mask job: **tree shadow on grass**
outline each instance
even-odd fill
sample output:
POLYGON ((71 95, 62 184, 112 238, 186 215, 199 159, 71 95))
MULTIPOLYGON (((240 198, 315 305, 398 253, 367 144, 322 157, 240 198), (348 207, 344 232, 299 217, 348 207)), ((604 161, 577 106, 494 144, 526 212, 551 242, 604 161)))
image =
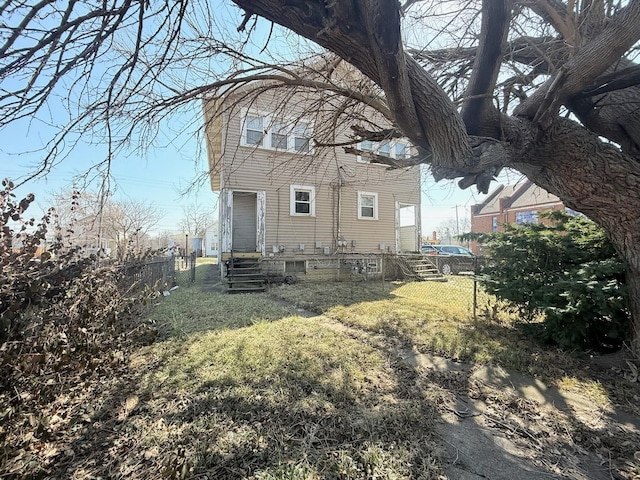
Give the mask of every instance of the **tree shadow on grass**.
MULTIPOLYGON (((603 378, 587 361, 558 352, 549 352, 527 337, 521 337, 522 349, 516 362, 527 374, 499 366, 501 362, 501 355, 514 355, 506 350, 496 352, 495 362, 483 365, 469 365, 467 373, 425 370, 428 383, 438 383, 451 390, 452 376, 457 377, 458 411, 453 417, 453 424, 476 422, 475 414, 467 418, 469 409, 480 413, 484 423, 493 429, 502 432, 529 451, 534 463, 552 466, 550 471, 587 479, 632 478, 640 472, 636 451, 640 441, 640 418, 621 408, 619 394, 621 378, 603 378), (568 379, 577 384, 570 388, 561 388, 568 379), (588 392, 589 385, 599 388, 598 392, 588 392)), ((474 328, 464 329, 460 332, 461 349, 471 358, 475 352, 469 348, 478 346, 478 331, 493 339, 507 338, 518 333, 506 327, 485 322, 477 322, 474 328)), ((456 435, 454 430, 453 438, 462 450, 471 444, 463 439, 467 436, 456 435)), ((627 382, 626 391, 640 392, 637 384, 627 382)), ((465 432, 464 426, 458 430, 465 432)), ((429 346, 422 350, 428 352, 429 346)))
MULTIPOLYGON (((113 478, 386 478, 393 475, 430 478, 435 471, 433 435, 434 407, 411 388, 415 379, 412 370, 398 365, 387 365, 382 354, 370 348, 360 359, 367 364, 362 369, 346 355, 331 356, 329 352, 339 349, 343 341, 356 348, 357 342, 306 323, 314 336, 304 345, 310 350, 322 336, 331 336, 329 343, 313 352, 297 350, 290 342, 295 338, 304 339, 305 331, 300 327, 295 335, 283 338, 273 351, 252 351, 256 337, 240 330, 212 345, 211 355, 200 357, 192 342, 169 345, 148 369, 120 378, 106 388, 84 433, 69 442, 68 449, 78 453, 75 458, 62 458, 51 473, 53 478, 107 477, 113 478), (182 373, 194 381, 175 380, 173 363, 188 355, 194 355, 190 370, 182 373), (376 366, 373 372, 366 367, 376 366)), ((297 325, 284 325, 274 338, 266 339, 264 345, 278 341, 278 336, 297 325)))
MULTIPOLYGON (((533 478, 560 478, 562 467, 578 473, 592 466, 593 477, 616 471, 637 443, 630 443, 622 450, 607 436, 619 426, 615 423, 591 424, 568 411, 566 421, 545 414, 533 401, 522 400, 523 390, 509 395, 476 381, 471 375, 411 368, 398 354, 398 347, 415 345, 414 336, 391 321, 374 339, 371 332, 329 330, 316 319, 282 318, 242 326, 220 322, 184 336, 157 344, 117 378, 96 380, 95 396, 86 398, 92 408, 87 415, 70 420, 62 447, 36 478, 253 478, 259 479, 291 478, 437 478, 439 459, 444 459, 450 478, 460 478, 481 468, 494 468, 494 478, 526 478, 521 465, 526 463, 533 478), (438 426, 442 412, 450 412, 445 419, 450 437, 438 426), (588 465, 587 457, 609 459, 605 465, 588 465), (490 407, 477 417, 472 416, 477 402, 490 407), (480 443, 463 443, 479 430, 480 443), (484 424, 466 426, 482 417, 484 424), (570 461, 585 462, 575 467, 570 461)), ((500 325, 478 324, 460 331, 460 345, 469 347, 478 341, 478 330, 495 339, 509 333, 500 325)), ((425 351, 438 351, 436 344, 423 346, 425 351)))
MULTIPOLYGON (((364 318, 356 318, 358 314, 354 309, 346 314, 330 315, 351 327, 365 329, 371 334, 382 334, 408 346, 417 345, 419 350, 461 360, 511 366, 511 370, 495 379, 498 369, 490 367, 485 373, 486 387, 494 390, 490 395, 494 404, 500 405, 506 403, 495 390, 532 406, 551 409, 561 420, 540 429, 536 435, 550 435, 559 439, 548 444, 552 451, 573 452, 580 450, 588 453, 577 459, 589 472, 585 478, 609 478, 615 470, 637 475, 640 471, 635 445, 640 444, 640 420, 637 416, 637 405, 640 398, 640 384, 627 379, 620 373, 622 369, 603 371, 587 360, 539 344, 513 327, 484 320, 450 322, 454 332, 439 331, 422 336, 417 328, 406 325, 417 319, 403 318, 392 315, 374 321, 364 318), (591 397, 585 393, 592 388, 591 397)), ((424 284, 408 285, 397 290, 394 283, 389 290, 392 295, 401 290, 411 294, 410 290, 425 290, 424 284)), ((477 376, 465 386, 463 395, 467 396, 477 389, 477 376)), ((517 426, 513 421, 503 422, 497 420, 492 424, 502 429, 517 426)), ((512 412, 518 423, 528 414, 526 409, 512 412)), ((535 437, 520 430, 526 441, 536 445, 535 437)), ((430 321, 420 323, 425 330, 431 329, 430 321)), ((323 303, 323 311, 336 312, 323 303)), ((378 294, 374 291, 372 300, 379 300, 378 294)), ((558 463, 558 458, 552 458, 550 464, 558 463)), ((462 282, 454 287, 463 290, 462 282)), ((336 305, 349 303, 340 300, 336 305)), ((559 468, 555 467, 549 471, 557 472, 559 468)))
MULTIPOLYGON (((353 479, 401 477, 406 478, 438 478, 438 458, 449 459, 450 478, 460 478, 487 466, 494 468, 495 478, 562 478, 559 469, 570 466, 578 444, 572 436, 547 437, 528 419, 540 413, 533 404, 493 398, 490 390, 483 390, 467 375, 455 377, 412 368, 400 358, 394 347, 355 339, 348 334, 328 333, 311 319, 285 320, 271 338, 252 328, 227 332, 225 337, 201 347, 210 354, 202 356, 195 339, 168 344, 146 371, 121 380, 106 391, 102 410, 96 413, 89 431, 70 446, 75 452, 85 442, 90 453, 66 465, 59 478, 78 478, 88 473, 111 478, 328 478, 353 479), (469 408, 470 397, 494 407, 483 414, 485 421, 492 421, 493 432, 484 429, 474 443, 455 443, 470 438, 475 427, 464 430, 473 417, 455 417, 458 435, 445 436, 437 426, 443 406, 451 400, 451 391, 469 408), (183 378, 176 378, 178 364, 183 364, 186 356, 193 356, 183 378), (318 347, 319 335, 330 336, 325 348, 318 347), (536 456, 536 452, 551 449, 559 454, 536 456), (356 347, 361 351, 355 362, 349 361, 356 347), (304 348, 299 350, 292 342, 297 338, 304 348), (544 462, 551 457, 556 460, 555 466, 544 462)), ((585 436, 597 430, 580 431, 585 436)))

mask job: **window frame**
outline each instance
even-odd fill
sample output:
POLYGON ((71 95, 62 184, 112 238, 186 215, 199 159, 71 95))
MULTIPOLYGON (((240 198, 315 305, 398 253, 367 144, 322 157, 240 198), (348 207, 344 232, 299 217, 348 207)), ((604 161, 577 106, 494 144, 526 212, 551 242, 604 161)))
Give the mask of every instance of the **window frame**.
POLYGON ((311 142, 313 129, 310 121, 303 121, 296 122, 293 126, 291 135, 292 137, 292 143, 291 143, 294 153, 308 154, 312 153, 312 149, 311 142), (297 143, 298 139, 303 139, 305 140, 304 144, 306 144, 306 150, 304 151, 300 148, 298 148, 297 143), (304 127, 304 132, 300 134, 299 129, 300 127, 304 127))
POLYGON ((265 138, 266 136, 264 128, 265 122, 265 117, 259 113, 247 112, 243 117, 242 127, 241 132, 241 140, 243 145, 253 147, 263 147, 265 142, 265 138), (249 127, 250 117, 261 120, 262 124, 262 130, 257 130, 249 127), (261 135, 259 143, 250 143, 248 140, 248 135, 250 131, 253 132, 259 132, 261 135))
POLYGON ((538 210, 529 210, 527 211, 519 211, 515 212, 514 220, 516 225, 537 224, 539 223, 538 214, 538 210))
POLYGON ((313 134, 313 122, 310 120, 297 118, 277 116, 263 111, 243 108, 245 109, 241 109, 240 120, 240 146, 292 154, 309 155, 314 153, 311 141, 313 134), (254 129, 249 129, 249 117, 260 118, 262 121, 262 136, 259 144, 251 143, 248 142, 248 132, 258 132, 254 129), (306 148, 297 148, 296 145, 300 143, 300 139, 305 139, 306 148), (283 143, 286 148, 282 148, 283 143))
POLYGON ((270 147, 272 149, 285 152, 289 150, 289 144, 290 146, 289 138, 291 135, 288 127, 285 121, 275 119, 271 121, 269 131, 270 147), (279 137, 277 141, 273 141, 275 137, 279 137), (282 142, 284 143, 284 148, 280 147, 282 142))
POLYGON ((306 260, 292 259, 294 260, 285 260, 284 265, 284 274, 306 274, 308 269, 306 260))
POLYGON ((316 204, 315 188, 314 186, 302 185, 290 185, 290 216, 305 217, 315 217, 315 202, 316 204), (296 205, 298 202, 295 197, 296 192, 309 192, 309 213, 300 213, 296 211, 296 205))
POLYGON ((357 216, 358 220, 366 220, 370 221, 379 219, 378 198, 378 192, 357 191, 357 216), (363 215, 362 209, 363 207, 370 208, 372 207, 367 205, 365 206, 362 205, 362 199, 365 197, 372 197, 374 201, 373 202, 373 216, 367 216, 363 215))

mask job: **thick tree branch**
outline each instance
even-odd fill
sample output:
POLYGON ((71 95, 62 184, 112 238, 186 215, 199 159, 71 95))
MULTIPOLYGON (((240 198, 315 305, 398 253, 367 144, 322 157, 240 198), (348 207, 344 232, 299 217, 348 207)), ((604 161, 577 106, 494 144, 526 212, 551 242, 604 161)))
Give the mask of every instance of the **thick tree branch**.
POLYGON ((634 86, 640 85, 640 64, 603 75, 597 78, 593 84, 586 87, 580 92, 573 97, 579 99, 590 97, 634 86))
POLYGON ((596 38, 583 47, 550 79, 531 97, 516 109, 517 115, 534 119, 543 129, 548 127, 555 118, 559 107, 566 102, 569 97, 576 94, 592 83, 608 68, 621 58, 623 54, 637 42, 640 37, 640 0, 631 0, 628 6, 621 10, 596 38))
POLYGON ((462 165, 470 161, 470 151, 463 123, 455 107, 443 90, 413 59, 405 54, 400 43, 399 26, 400 17, 398 3, 382 0, 336 0, 327 4, 321 0, 303 2, 263 0, 233 0, 243 9, 254 12, 316 42, 347 60, 376 83, 383 89, 396 125, 417 145, 434 149, 434 161, 462 165))
POLYGON ((507 36, 510 17, 510 11, 505 0, 483 0, 482 17, 482 23, 479 44, 461 113, 468 134, 499 137, 499 125, 495 126, 490 121, 488 112, 493 109, 492 100, 495 87, 503 56, 503 48, 507 36))

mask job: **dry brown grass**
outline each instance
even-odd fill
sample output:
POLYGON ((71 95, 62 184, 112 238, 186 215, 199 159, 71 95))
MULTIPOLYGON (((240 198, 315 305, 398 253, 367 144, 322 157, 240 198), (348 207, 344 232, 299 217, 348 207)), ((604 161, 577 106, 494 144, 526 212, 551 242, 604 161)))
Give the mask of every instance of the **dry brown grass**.
MULTIPOLYGON (((197 286, 177 289, 148 315, 165 336, 153 345, 123 353, 123 364, 118 378, 90 378, 67 398, 59 398, 56 417, 48 420, 48 432, 32 440, 31 461, 40 463, 33 478, 147 478, 284 479, 442 479, 433 422, 439 418, 439 407, 454 395, 464 395, 471 387, 464 376, 429 377, 408 367, 397 354, 398 347, 406 346, 474 362, 495 362, 532 372, 545 371, 547 376, 572 388, 594 387, 594 397, 612 395, 607 385, 596 388, 593 377, 578 375, 580 360, 545 349, 524 337, 508 318, 474 320, 462 298, 469 294, 469 279, 455 277, 455 281, 434 286, 414 283, 310 284, 276 287, 267 294, 230 296, 202 290, 197 286), (292 315, 289 302, 325 315, 307 317, 292 315)), ((1 471, 8 478, 22 478, 20 472, 1 471)), ((503 399, 486 396, 500 410, 503 399)), ((555 428, 567 430, 571 425, 565 422, 555 428)), ((531 409, 520 409, 526 417, 531 409)))

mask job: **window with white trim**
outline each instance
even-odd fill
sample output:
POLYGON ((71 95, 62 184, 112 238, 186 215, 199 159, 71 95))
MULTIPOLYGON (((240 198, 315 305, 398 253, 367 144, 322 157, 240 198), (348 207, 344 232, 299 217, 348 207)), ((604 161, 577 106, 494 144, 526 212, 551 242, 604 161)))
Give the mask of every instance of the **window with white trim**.
POLYGON ((378 194, 373 192, 358 192, 358 219, 367 220, 378 220, 378 194))
POLYGON ((290 216, 315 216, 315 187, 311 186, 291 185, 290 188, 290 216))
POLYGON ((379 155, 387 157, 391 157, 391 144, 389 141, 385 141, 380 144, 378 152, 379 155))
MULTIPOLYGON (((411 145, 405 140, 388 140, 381 142, 374 142, 367 140, 358 143, 358 149, 363 151, 377 154, 381 156, 397 159, 405 159, 411 156, 411 145)), ((370 159, 360 155, 356 157, 359 163, 370 163, 370 159)))
POLYGON ((242 126, 241 145, 281 151, 292 153, 298 153, 307 154, 312 152, 310 141, 312 137, 312 123, 303 119, 292 120, 259 112, 243 109, 241 113, 242 117, 242 126))
POLYGON ((259 146, 263 146, 264 129, 264 125, 265 121, 264 117, 255 115, 247 115, 245 121, 245 130, 243 138, 246 145, 259 146))
POLYGON ((395 144, 394 150, 394 154, 395 154, 394 158, 399 159, 404 159, 409 157, 409 153, 408 155, 409 150, 408 146, 403 143, 399 142, 395 144))

